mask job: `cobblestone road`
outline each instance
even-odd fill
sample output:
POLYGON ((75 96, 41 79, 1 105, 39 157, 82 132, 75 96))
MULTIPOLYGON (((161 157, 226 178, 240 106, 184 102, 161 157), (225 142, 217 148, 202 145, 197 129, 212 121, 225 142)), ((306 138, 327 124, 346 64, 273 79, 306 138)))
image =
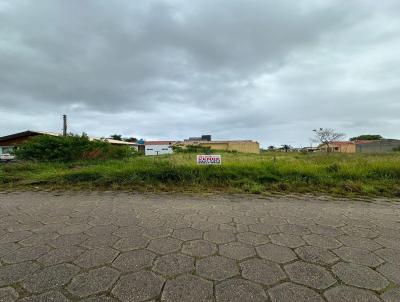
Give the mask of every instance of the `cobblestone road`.
POLYGON ((369 202, 319 199, 312 197, 261 198, 254 196, 221 195, 204 197, 197 195, 134 195, 126 193, 68 193, 24 192, 0 194, 0 301, 151 301, 308 301, 351 302, 400 301, 400 203, 380 201, 369 202))

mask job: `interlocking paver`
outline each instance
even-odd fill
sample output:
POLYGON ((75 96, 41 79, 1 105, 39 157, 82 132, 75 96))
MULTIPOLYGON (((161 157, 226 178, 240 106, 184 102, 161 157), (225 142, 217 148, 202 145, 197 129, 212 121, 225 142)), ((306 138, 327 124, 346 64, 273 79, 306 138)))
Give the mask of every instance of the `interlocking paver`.
POLYGON ((71 278, 78 273, 80 269, 76 266, 66 263, 57 265, 45 268, 35 273, 27 278, 22 282, 22 286, 27 290, 32 293, 42 293, 49 290, 58 288, 68 283, 71 278))
POLYGON ((141 249, 146 247, 150 241, 150 239, 142 235, 133 235, 133 236, 121 238, 114 244, 114 248, 123 251, 127 251, 137 249, 141 249))
POLYGON ((40 265, 35 262, 30 261, 26 262, 15 264, 0 267, 0 286, 11 284, 22 281, 32 273, 36 271, 40 268, 40 265))
POLYGON ((148 246, 148 249, 158 254, 166 254, 178 251, 180 250, 182 245, 182 241, 174 238, 168 237, 164 238, 152 239, 148 246))
POLYGON ((158 273, 165 276, 172 276, 184 273, 189 273, 193 271, 195 262, 194 258, 187 255, 179 254, 169 254, 161 257, 156 260, 153 267, 153 270, 158 273))
POLYGON ((81 233, 79 234, 62 235, 51 241, 50 240, 49 245, 50 245, 57 248, 61 248, 69 246, 79 245, 80 244, 89 238, 89 236, 85 234, 81 233))
POLYGON ((400 252, 400 239, 392 238, 379 237, 374 240, 379 244, 387 248, 397 250, 400 252))
POLYGON ((324 294, 325 298, 330 302, 379 302, 380 300, 373 292, 366 290, 353 287, 345 286, 338 286, 327 290, 324 294))
POLYGON ((76 246, 66 246, 66 247, 54 249, 37 259, 40 263, 46 266, 54 265, 59 263, 68 262, 72 262, 80 255, 87 250, 83 248, 76 246))
POLYGON ((182 252, 189 255, 197 257, 205 257, 210 256, 216 253, 217 252, 217 248, 216 244, 203 240, 197 240, 193 241, 183 243, 182 252))
POLYGON ((286 302, 290 301, 303 302, 324 302, 323 298, 316 292, 306 287, 292 283, 288 282, 276 286, 268 290, 268 293, 270 297, 272 302, 286 302))
POLYGON ((165 227, 156 227, 152 228, 147 228, 143 230, 143 235, 148 237, 152 239, 158 238, 167 237, 171 235, 173 231, 173 229, 165 227))
POLYGON ((197 276, 189 275, 185 275, 177 277, 176 279, 167 281, 163 290, 162 294, 161 301, 170 302, 174 302, 178 301, 183 302, 208 302, 214 301, 213 296, 213 286, 212 282, 203 279, 197 276))
POLYGON ((381 290, 386 287, 389 283, 387 279, 377 272, 367 267, 351 263, 345 263, 341 262, 332 266, 332 272, 346 284, 367 289, 376 290, 381 290))
POLYGON ((117 280, 119 276, 119 272, 117 270, 107 267, 101 267, 103 268, 94 269, 84 273, 78 275, 72 279, 71 283, 67 286, 67 290, 72 294, 78 297, 85 297, 91 295, 109 290, 112 286, 117 280))
POLYGON ((11 232, 4 235, 0 238, 0 244, 12 242, 18 242, 28 238, 32 235, 32 233, 28 231, 18 231, 16 232, 11 232))
POLYGON ((260 285, 245 280, 239 279, 231 279, 218 284, 215 288, 216 301, 219 302, 263 302, 267 301, 267 297, 263 289, 260 285))
POLYGON ((89 250, 80 255, 74 262, 76 264, 81 267, 85 268, 89 268, 99 266, 105 265, 111 263, 118 256, 119 252, 113 249, 109 248, 96 248, 98 249, 89 250))
MULTIPOLYGON (((90 249, 100 247, 112 247, 120 238, 114 235, 108 234, 104 234, 106 235, 98 235, 89 238, 81 244, 84 247, 90 249)), ((124 248, 126 247, 122 247, 121 250, 124 248)))
POLYGON ((308 227, 312 233, 319 234, 319 235, 335 237, 340 235, 344 234, 343 231, 337 228, 331 226, 323 225, 310 225, 308 227))
POLYGON ((284 233, 296 235, 305 235, 310 234, 310 230, 305 226, 292 224, 288 224, 284 225, 278 226, 281 232, 284 233))
POLYGON ((387 263, 377 268, 378 273, 379 272, 389 280, 394 283, 398 285, 400 285, 400 266, 395 265, 390 263, 387 263))
POLYGON ((396 302, 400 301, 400 288, 395 288, 391 289, 382 294, 381 297, 385 302, 396 302))
POLYGON ((230 242, 232 243, 224 244, 219 246, 219 251, 220 255, 237 260, 242 260, 256 255, 256 253, 254 247, 245 244, 240 242, 230 242))
POLYGON ((268 235, 273 243, 278 245, 285 246, 291 248, 296 248, 306 244, 305 243, 301 238, 300 236, 287 234, 281 233, 277 234, 268 235))
POLYGON ((399 251, 394 250, 390 249, 382 249, 375 252, 378 256, 382 258, 386 261, 393 264, 400 266, 400 255, 399 251))
POLYGON ((329 265, 334 263, 338 261, 339 259, 335 254, 328 250, 315 246, 303 246, 296 249, 295 250, 295 251, 299 257, 300 258, 304 261, 322 265, 329 265))
POLYGON ((22 302, 67 302, 71 301, 67 299, 61 292, 57 291, 50 291, 39 295, 35 295, 19 300, 22 302))
POLYGON ((199 230, 191 228, 184 228, 180 229, 173 230, 172 237, 185 241, 191 240, 200 239, 202 238, 203 232, 199 230))
POLYGON ((358 264, 372 267, 376 267, 384 262, 382 259, 367 250, 357 249, 358 248, 345 247, 340 248, 332 251, 343 260, 347 262, 350 262, 358 264))
POLYGON ((285 274, 278 264, 273 262, 262 259, 251 259, 240 263, 240 265, 242 272, 242 277, 261 284, 270 286, 277 283, 287 278, 285 274))
POLYGON ((196 262, 196 270, 197 274, 205 278, 213 280, 220 281, 234 276, 239 274, 239 269, 235 261, 221 256, 212 256, 210 257, 201 259, 196 262))
POLYGON ((347 225, 341 228, 343 231, 343 232, 350 236, 360 237, 373 238, 377 237, 379 234, 379 232, 374 230, 363 228, 356 227, 356 226, 347 225))
POLYGON ((104 236, 109 235, 116 231, 118 228, 117 226, 111 225, 97 225, 85 231, 85 233, 91 236, 96 237, 104 236))
POLYGON ((114 298, 107 296, 96 296, 94 297, 89 298, 82 300, 79 301, 81 302, 118 302, 118 300, 114 298))
POLYGON ((243 232, 238 234, 237 235, 238 241, 246 243, 255 246, 263 244, 270 242, 269 237, 268 239, 267 235, 251 232, 243 232))
POLYGON ((336 283, 336 281, 333 277, 331 273, 321 266, 309 263, 300 261, 286 265, 284 268, 287 273, 292 281, 301 284, 317 289, 325 289, 336 283))
POLYGON ((250 225, 249 228, 250 231, 261 234, 268 235, 278 233, 280 232, 278 228, 275 226, 270 224, 264 223, 260 223, 258 224, 250 225))
POLYGON ((303 236, 303 239, 310 245, 317 246, 326 249, 334 249, 338 248, 342 246, 342 243, 341 243, 335 239, 329 236, 320 235, 316 234, 310 234, 312 235, 307 235, 303 236))
POLYGON ((16 292, 14 288, 10 287, 6 287, 4 288, 0 288, 0 301, 5 302, 12 302, 16 301, 18 297, 18 293, 16 292))
POLYGON ((48 243, 60 236, 56 233, 40 233, 38 234, 34 234, 31 236, 23 240, 19 241, 19 245, 20 244, 23 246, 32 246, 43 245, 48 243))
POLYGON ((146 271, 140 271, 140 272, 129 274, 124 276, 120 278, 112 290, 112 294, 123 302, 144 301, 156 298, 160 295, 162 287, 164 283, 164 279, 150 272, 146 271))
POLYGON ((374 251, 378 249, 382 248, 382 246, 374 241, 370 239, 361 237, 351 236, 347 235, 343 235, 336 238, 346 246, 363 249, 371 251, 374 251))
POLYGON ((1 257, 16 250, 21 247, 19 244, 12 242, 8 242, 6 243, 1 243, 0 246, 0 257, 1 257))
POLYGON ((0 200, 0 294, 14 290, 23 297, 21 301, 84 301, 88 302, 143 301, 285 301, 377 301, 383 299, 391 302, 399 300, 397 291, 400 281, 400 208, 397 204, 372 200, 368 203, 310 196, 275 197, 227 195, 147 195, 118 192, 62 192, 58 194, 24 192, 17 194, 2 194, 0 200))
POLYGON ((91 226, 87 224, 72 224, 74 225, 70 225, 59 230, 58 231, 61 235, 81 233, 88 230, 93 226, 91 226))
POLYGON ((45 246, 24 247, 12 252, 5 255, 1 258, 4 262, 9 263, 18 263, 37 259, 44 254, 50 251, 52 249, 48 246, 44 245, 45 246))
POLYGON ((298 258, 297 257, 295 253, 289 248, 283 246, 272 244, 267 244, 260 246, 256 247, 257 252, 260 257, 274 262, 281 263, 286 263, 294 260, 298 258))
POLYGON ((151 267, 154 260, 156 256, 153 252, 146 250, 140 249, 142 250, 136 250, 125 252, 121 254, 113 261, 112 266, 113 266, 121 271, 126 272, 133 272, 141 270, 145 268, 151 267))
POLYGON ((287 222, 284 218, 280 217, 269 216, 265 216, 265 217, 260 218, 261 222, 266 224, 275 225, 283 225, 287 223, 287 222))
POLYGON ((216 230, 214 231, 209 231, 204 233, 204 239, 211 242, 219 244, 232 242, 233 241, 235 240, 235 236, 234 233, 228 231, 216 230))
POLYGON ((144 229, 144 228, 135 225, 133 226, 128 226, 120 228, 112 233, 117 236, 122 238, 129 237, 134 237, 143 235, 144 229))

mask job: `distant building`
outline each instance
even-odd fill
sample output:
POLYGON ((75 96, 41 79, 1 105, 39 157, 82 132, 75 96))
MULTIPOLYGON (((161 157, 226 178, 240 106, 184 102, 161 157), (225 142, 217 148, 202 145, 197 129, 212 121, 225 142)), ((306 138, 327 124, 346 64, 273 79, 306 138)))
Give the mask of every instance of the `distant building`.
MULTIPOLYGON (((173 152, 172 146, 175 144, 175 141, 145 141, 144 144, 144 154, 147 155, 157 155, 172 154, 173 152)), ((139 151, 143 152, 141 148, 143 146, 139 146, 139 151)))
POLYGON ((330 152, 353 153, 379 153, 390 152, 397 148, 400 148, 400 140, 392 139, 383 139, 379 140, 367 140, 349 141, 345 141, 331 142, 328 146, 324 145, 319 146, 320 150, 324 152, 330 152))
MULTIPOLYGON (((11 134, 6 136, 0 137, 0 154, 9 153, 13 154, 18 147, 19 146, 35 136, 43 135, 56 136, 62 136, 61 133, 48 132, 36 131, 27 130, 27 131, 11 134)), ((132 142, 128 142, 104 138, 89 137, 89 140, 93 140, 104 141, 109 143, 113 145, 123 145, 128 146, 137 150, 137 144, 132 142)))
POLYGON ((400 148, 400 140, 394 139, 380 139, 382 140, 370 141, 368 143, 362 142, 358 142, 356 145, 356 152, 359 153, 376 153, 391 152, 395 150, 400 148))
POLYGON ((211 135, 203 135, 200 137, 188 137, 190 138, 183 140, 186 141, 211 141, 211 135))
POLYGON ((195 137, 186 139, 182 142, 178 142, 177 144, 183 146, 196 145, 204 147, 208 147, 212 150, 216 150, 233 151, 244 153, 251 153, 260 154, 260 147, 258 142, 250 140, 235 140, 213 141, 211 139, 211 135, 203 135, 200 137, 195 137))

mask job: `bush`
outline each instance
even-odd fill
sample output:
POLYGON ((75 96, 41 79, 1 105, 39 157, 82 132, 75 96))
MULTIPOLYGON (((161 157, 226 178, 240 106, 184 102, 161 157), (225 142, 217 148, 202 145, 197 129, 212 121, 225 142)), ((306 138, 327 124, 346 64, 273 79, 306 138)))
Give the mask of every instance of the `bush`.
POLYGON ((211 149, 212 148, 198 145, 187 145, 186 147, 178 146, 173 146, 173 148, 174 152, 179 153, 189 153, 206 154, 211 154, 211 149))
POLYGON ((84 159, 119 159, 126 158, 133 155, 135 151, 129 147, 123 146, 115 146, 103 141, 90 141, 86 135, 78 136, 70 135, 65 137, 57 136, 42 135, 34 137, 26 142, 17 150, 16 154, 19 159, 27 160, 48 161, 70 161, 84 159))

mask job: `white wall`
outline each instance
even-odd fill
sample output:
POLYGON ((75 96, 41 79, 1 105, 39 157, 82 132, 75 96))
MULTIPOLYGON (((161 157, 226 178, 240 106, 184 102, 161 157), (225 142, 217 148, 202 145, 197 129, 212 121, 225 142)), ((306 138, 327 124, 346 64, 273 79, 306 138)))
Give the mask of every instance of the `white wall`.
POLYGON ((171 154, 173 153, 172 146, 170 145, 145 145, 145 155, 158 155, 167 154, 171 154))

